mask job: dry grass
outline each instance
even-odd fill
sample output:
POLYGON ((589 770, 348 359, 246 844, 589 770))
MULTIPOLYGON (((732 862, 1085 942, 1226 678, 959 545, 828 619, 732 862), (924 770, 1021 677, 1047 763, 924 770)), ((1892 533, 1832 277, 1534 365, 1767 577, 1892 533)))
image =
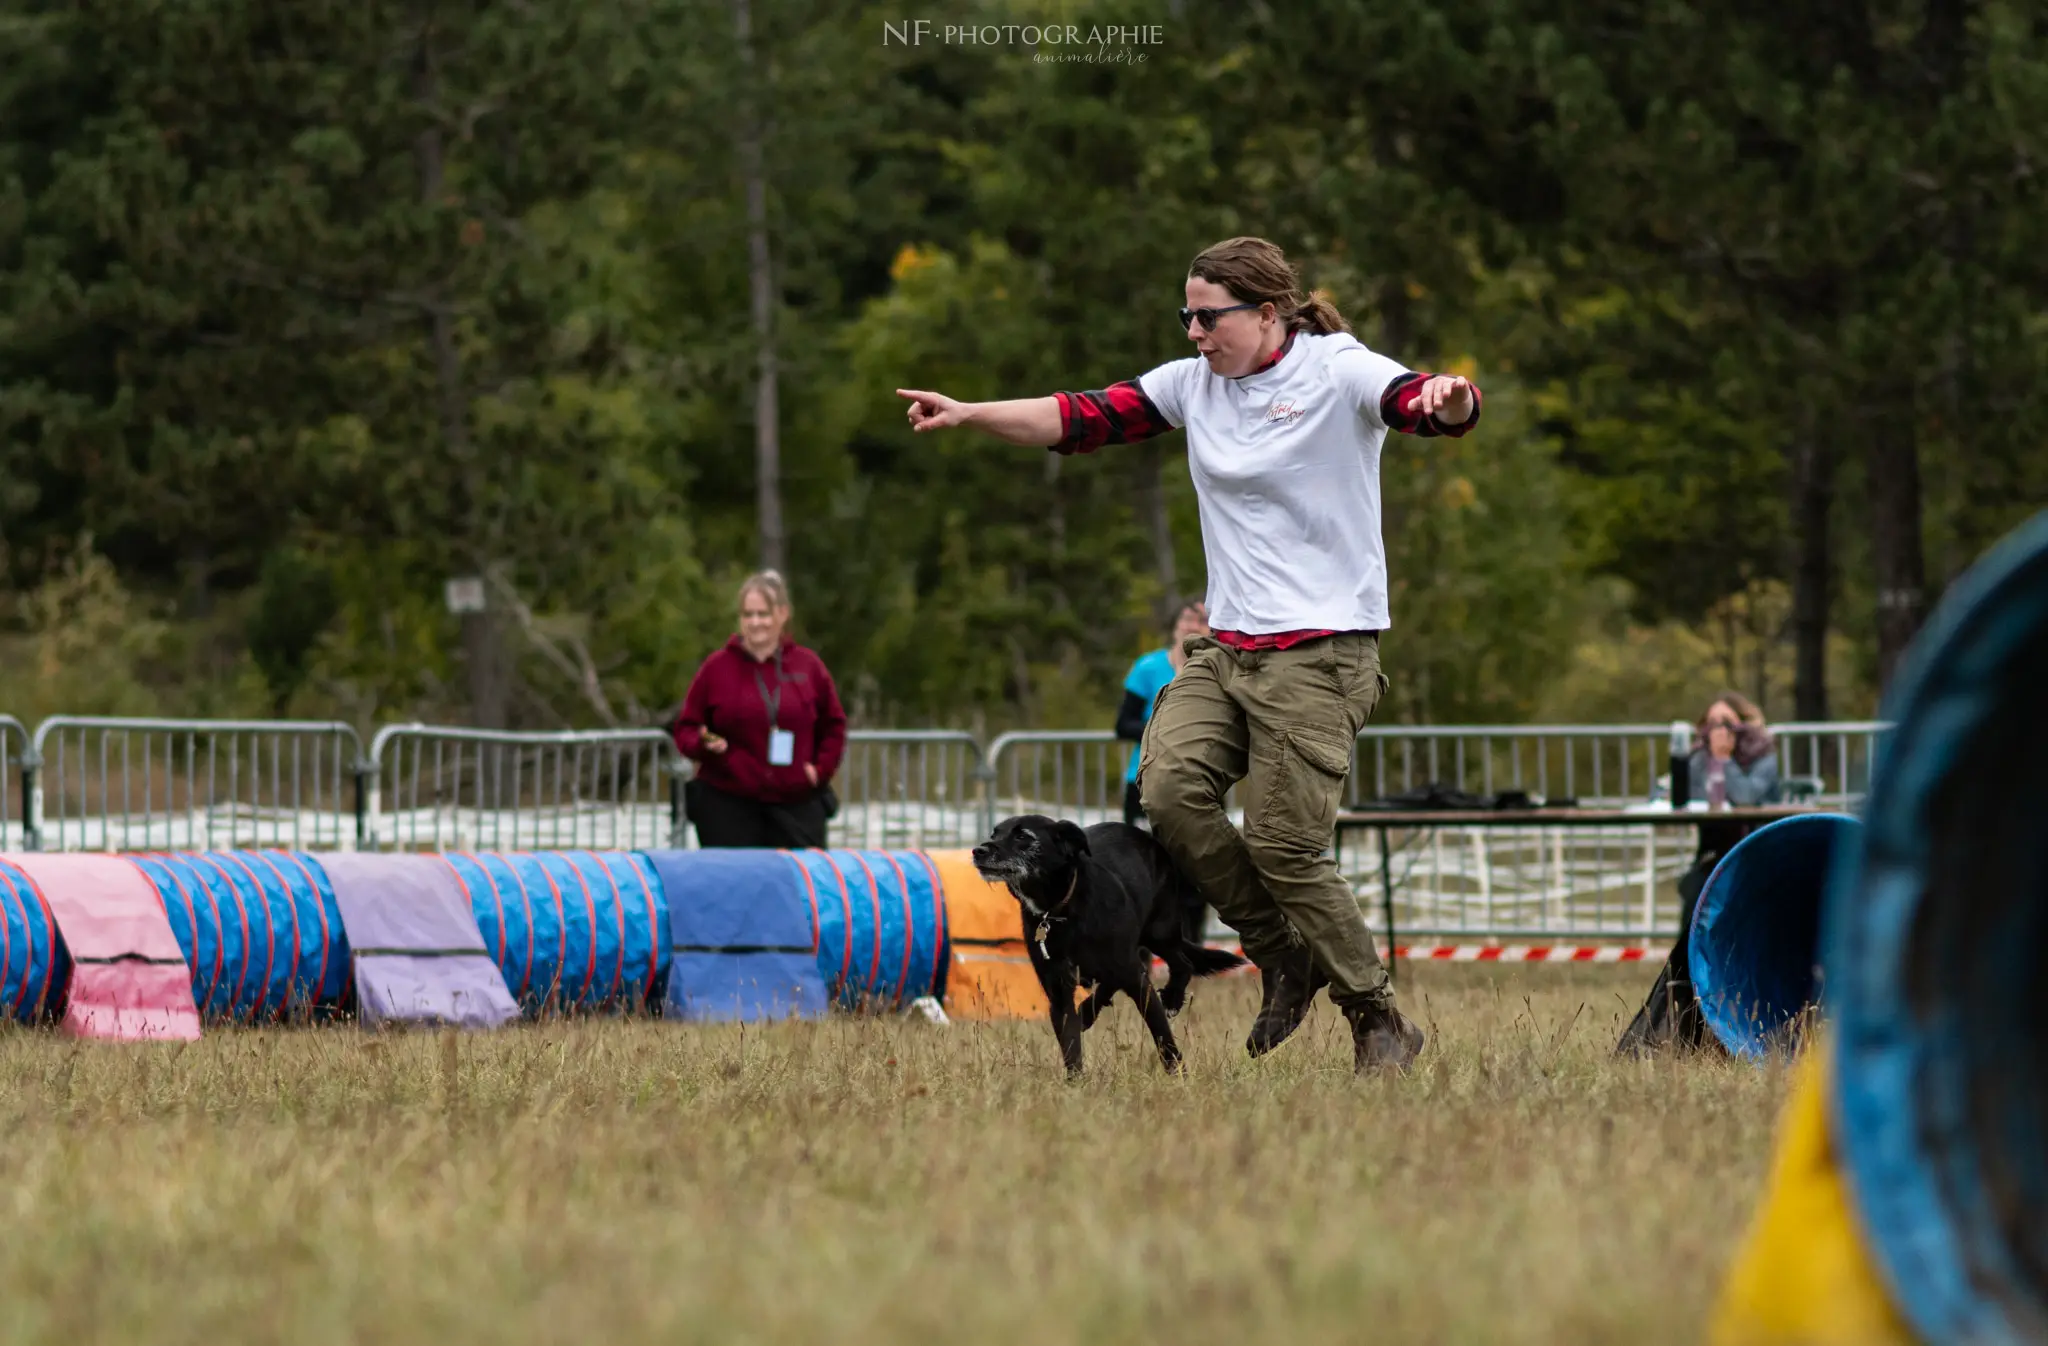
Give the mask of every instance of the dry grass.
POLYGON ((1238 1050, 1254 989, 1244 982, 1203 986, 1181 1024, 1192 1075, 1164 1079, 1127 1003, 1089 1034, 1090 1077, 1066 1084, 1046 1028, 842 1020, 741 1030, 646 1023, 555 1024, 485 1038, 367 1037, 351 1029, 220 1033, 185 1049, 108 1048, 24 1033, 0 1036, 0 1185, 9 1224, 0 1245, 0 1339, 21 1340, 380 1342, 1086 1342, 1635 1342, 1695 1336, 1762 1174, 1781 1078, 1727 1063, 1616 1063, 1609 1049, 1649 974, 1610 970, 1427 968, 1403 976, 1404 1000, 1435 1022, 1427 1066, 1402 1082, 1355 1081, 1338 1019, 1321 1006, 1300 1040, 1255 1066, 1238 1050))

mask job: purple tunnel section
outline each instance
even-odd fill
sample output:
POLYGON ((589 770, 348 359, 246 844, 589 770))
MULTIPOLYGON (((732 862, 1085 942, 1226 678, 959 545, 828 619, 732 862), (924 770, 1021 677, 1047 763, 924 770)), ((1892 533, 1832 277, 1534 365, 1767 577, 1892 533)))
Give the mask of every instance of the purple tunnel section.
POLYGON ((361 1023, 370 1028, 389 1023, 445 1024, 472 1029, 493 1028, 520 1017, 520 1010, 484 942, 467 893, 451 867, 437 855, 336 854, 322 860, 348 935, 361 1023))

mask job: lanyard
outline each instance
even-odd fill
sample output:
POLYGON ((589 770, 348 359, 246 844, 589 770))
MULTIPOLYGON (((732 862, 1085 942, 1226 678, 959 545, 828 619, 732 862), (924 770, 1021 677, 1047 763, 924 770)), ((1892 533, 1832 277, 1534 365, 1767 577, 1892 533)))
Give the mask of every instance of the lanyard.
POLYGON ((755 663, 753 673, 759 693, 768 712, 771 730, 778 728, 779 706, 781 697, 783 680, 783 669, 780 645, 775 652, 776 688, 771 696, 761 670, 759 663, 755 663))

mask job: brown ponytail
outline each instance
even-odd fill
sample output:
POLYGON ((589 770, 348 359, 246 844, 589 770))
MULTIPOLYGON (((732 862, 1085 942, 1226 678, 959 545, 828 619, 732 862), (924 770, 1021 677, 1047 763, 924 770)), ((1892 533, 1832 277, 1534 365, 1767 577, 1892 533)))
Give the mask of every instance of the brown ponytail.
POLYGON ((1277 245, 1260 237, 1241 236, 1218 243, 1202 251, 1190 265, 1189 276, 1224 286, 1240 303, 1272 303, 1287 330, 1323 334, 1351 331, 1346 320, 1325 291, 1303 292, 1296 270, 1277 245))

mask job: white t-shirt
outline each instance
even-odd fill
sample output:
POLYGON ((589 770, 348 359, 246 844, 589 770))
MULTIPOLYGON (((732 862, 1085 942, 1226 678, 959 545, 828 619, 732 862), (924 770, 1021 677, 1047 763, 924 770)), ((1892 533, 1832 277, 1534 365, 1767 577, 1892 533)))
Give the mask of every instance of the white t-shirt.
POLYGON ((1282 360, 1262 372, 1235 379, 1214 374, 1199 355, 1167 363, 1139 377, 1138 383, 1170 424, 1186 429, 1190 470, 1196 488, 1208 573, 1207 613, 1213 628, 1253 635, 1302 630, 1383 630, 1390 626, 1379 483, 1380 452, 1387 430, 1379 411, 1387 386, 1410 371, 1346 334, 1297 334, 1282 360))

